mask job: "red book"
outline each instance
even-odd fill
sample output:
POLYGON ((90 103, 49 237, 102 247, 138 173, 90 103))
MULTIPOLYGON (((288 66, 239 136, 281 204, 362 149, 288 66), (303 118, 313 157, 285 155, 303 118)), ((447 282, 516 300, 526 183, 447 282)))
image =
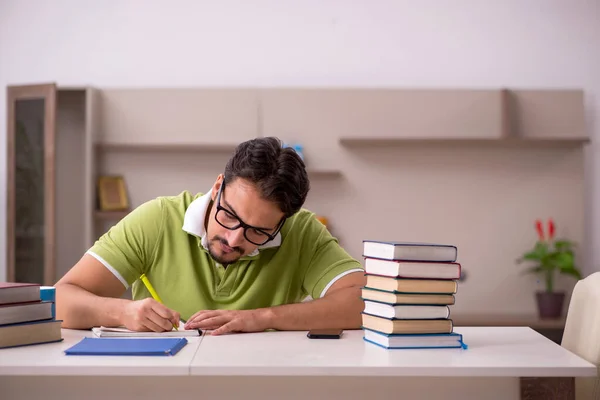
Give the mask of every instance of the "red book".
POLYGON ((0 304, 5 304, 20 303, 40 301, 40 284, 28 283, 6 282, 0 282, 0 304))

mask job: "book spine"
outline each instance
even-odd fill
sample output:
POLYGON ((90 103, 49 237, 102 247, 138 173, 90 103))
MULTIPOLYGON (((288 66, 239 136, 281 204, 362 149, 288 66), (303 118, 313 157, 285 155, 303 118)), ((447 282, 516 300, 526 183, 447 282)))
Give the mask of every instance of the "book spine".
POLYGON ((56 319, 56 309, 55 305, 56 301, 56 294, 55 287, 47 286, 44 286, 40 287, 40 299, 41 301, 45 301, 52 302, 52 319, 56 319))

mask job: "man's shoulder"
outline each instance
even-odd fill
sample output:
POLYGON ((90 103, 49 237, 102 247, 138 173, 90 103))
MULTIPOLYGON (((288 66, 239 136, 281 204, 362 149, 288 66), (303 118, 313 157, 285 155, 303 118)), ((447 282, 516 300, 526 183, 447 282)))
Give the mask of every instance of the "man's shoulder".
POLYGON ((127 216, 127 220, 134 225, 141 223, 148 225, 164 226, 181 225, 184 219, 186 211, 192 202, 203 195, 201 193, 195 194, 188 191, 183 191, 177 195, 159 196, 145 202, 137 207, 127 216))
POLYGON ((290 221, 305 223, 309 221, 312 221, 315 217, 316 219, 316 214, 313 212, 305 208, 302 208, 289 218, 290 221))
POLYGON ((287 220, 282 230, 282 234, 287 235, 293 235, 297 233, 305 235, 319 234, 324 227, 324 226, 317 218, 316 214, 308 209, 302 208, 287 220))
POLYGON ((203 193, 197 193, 195 194, 191 192, 186 190, 176 195, 165 196, 161 196, 157 197, 150 201, 151 202, 155 203, 156 206, 161 208, 163 212, 165 212, 173 216, 178 215, 184 216, 185 212, 192 202, 197 199, 203 195, 203 193))

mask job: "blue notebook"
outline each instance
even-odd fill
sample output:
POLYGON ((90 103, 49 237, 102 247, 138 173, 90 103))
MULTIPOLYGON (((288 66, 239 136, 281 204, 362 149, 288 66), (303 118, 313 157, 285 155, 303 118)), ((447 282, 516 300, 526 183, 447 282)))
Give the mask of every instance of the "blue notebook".
POLYGON ((75 345, 65 350, 65 354, 70 355, 101 355, 112 356, 116 355, 131 356, 173 356, 179 352, 188 342, 186 338, 135 338, 92 338, 86 337, 75 345))

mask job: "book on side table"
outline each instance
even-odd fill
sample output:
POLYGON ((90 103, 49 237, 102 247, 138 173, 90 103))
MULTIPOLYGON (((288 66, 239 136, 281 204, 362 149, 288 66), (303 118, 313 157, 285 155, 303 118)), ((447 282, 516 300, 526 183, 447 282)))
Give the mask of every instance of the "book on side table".
POLYGON ((453 322, 450 316, 450 308, 455 302, 455 295, 458 289, 458 280, 461 275, 461 265, 457 260, 457 247, 452 245, 413 242, 363 240, 363 252, 365 267, 366 283, 362 290, 362 297, 365 304, 362 315, 362 324, 365 341, 389 349, 432 348, 466 348, 461 335, 453 331, 453 322))
POLYGON ((43 344, 62 341, 61 331, 62 321, 56 320, 55 307, 55 288, 34 283, 8 282, 0 282, 0 349, 5 348, 43 344))

